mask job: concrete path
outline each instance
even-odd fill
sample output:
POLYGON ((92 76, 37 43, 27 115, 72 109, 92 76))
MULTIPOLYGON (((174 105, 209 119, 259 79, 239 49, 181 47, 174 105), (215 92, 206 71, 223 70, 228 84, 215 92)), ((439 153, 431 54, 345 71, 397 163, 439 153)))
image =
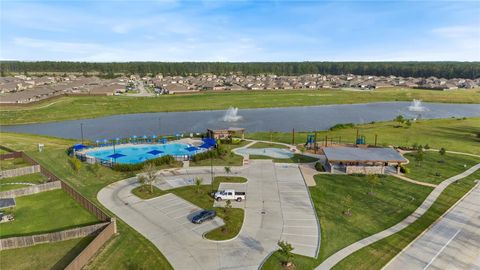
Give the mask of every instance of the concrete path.
POLYGON ((475 188, 462 199, 427 231, 413 242, 413 243, 393 259, 384 269, 390 270, 401 269, 408 269, 412 270, 421 269, 480 269, 480 186, 478 183, 475 188))
POLYGON ((430 183, 418 181, 414 180, 403 175, 402 175, 395 173, 391 173, 388 175, 390 175, 397 178, 414 184, 431 187, 437 187, 437 185, 430 183))
POLYGON ((402 221, 395 225, 385 230, 354 243, 346 247, 327 258, 327 259, 316 268, 317 270, 321 269, 323 270, 330 269, 342 260, 356 251, 400 231, 410 225, 425 213, 431 206, 446 187, 457 180, 464 178, 473 173, 480 168, 480 163, 462 173, 447 179, 441 183, 433 190, 422 204, 412 214, 402 221))
MULTIPOLYGON (((129 179, 112 184, 101 190, 98 194, 98 200, 110 210, 151 241, 166 257, 175 269, 258 269, 264 259, 277 249, 277 241, 286 236, 293 243, 297 253, 308 256, 316 255, 318 249, 318 224, 315 229, 316 218, 312 203, 308 204, 309 196, 297 165, 276 165, 270 160, 255 160, 248 166, 241 168, 236 168, 238 175, 249 179, 246 185, 247 199, 245 203, 245 217, 243 226, 238 236, 232 240, 220 242, 203 239, 200 233, 188 227, 197 225, 188 225, 175 221, 176 216, 166 214, 162 212, 164 206, 169 211, 175 211, 177 205, 179 213, 183 211, 184 203, 177 203, 174 199, 163 196, 145 201, 137 198, 131 194, 131 189, 138 185, 135 180, 129 179), (317 241, 305 240, 305 232, 313 238, 317 241), (290 187, 294 188, 293 193, 281 193, 290 187), (291 235, 283 234, 288 229, 291 235), (298 206, 299 211, 294 210, 298 206)), ((183 169, 174 172, 170 177, 179 177, 183 169)), ((196 172, 200 173, 207 168, 195 168, 196 172)), ((219 171, 224 168, 214 168, 219 171)))

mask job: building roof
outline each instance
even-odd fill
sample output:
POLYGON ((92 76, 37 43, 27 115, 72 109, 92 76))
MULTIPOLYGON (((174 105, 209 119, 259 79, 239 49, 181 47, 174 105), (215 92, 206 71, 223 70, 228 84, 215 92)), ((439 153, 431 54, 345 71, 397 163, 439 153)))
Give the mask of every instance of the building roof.
POLYGON ((325 147, 327 148, 322 148, 328 161, 345 162, 397 162, 404 163, 408 161, 398 152, 394 149, 390 148, 365 148, 343 147, 325 147))

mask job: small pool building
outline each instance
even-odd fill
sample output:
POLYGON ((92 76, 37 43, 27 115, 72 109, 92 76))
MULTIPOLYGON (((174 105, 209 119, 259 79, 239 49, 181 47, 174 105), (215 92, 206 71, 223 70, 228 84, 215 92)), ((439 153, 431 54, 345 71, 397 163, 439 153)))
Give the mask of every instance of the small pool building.
POLYGON ((341 173, 352 174, 356 173, 361 174, 385 174, 387 170, 391 172, 399 173, 400 165, 408 163, 408 160, 402 156, 399 152, 392 148, 368 148, 346 147, 327 147, 323 148, 326 159, 326 170, 332 173, 341 173))

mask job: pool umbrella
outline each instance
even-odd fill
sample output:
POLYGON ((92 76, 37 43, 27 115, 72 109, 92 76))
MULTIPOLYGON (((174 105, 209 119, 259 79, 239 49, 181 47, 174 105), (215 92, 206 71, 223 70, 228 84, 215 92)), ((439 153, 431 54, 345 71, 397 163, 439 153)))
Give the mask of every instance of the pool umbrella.
POLYGON ((96 140, 96 141, 97 147, 100 142, 100 140, 96 140))
POLYGON ((127 155, 119 154, 121 153, 117 153, 107 156, 109 158, 114 158, 115 159, 126 156, 127 155))
POLYGON ((161 141, 163 144, 167 143, 168 140, 166 138, 162 138, 161 141))
POLYGON ((157 155, 165 152, 158 150, 153 150, 146 153, 149 153, 147 154, 157 155))
POLYGON ((74 150, 77 151, 81 150, 87 147, 88 146, 86 146, 82 144, 75 144, 73 147, 74 150))

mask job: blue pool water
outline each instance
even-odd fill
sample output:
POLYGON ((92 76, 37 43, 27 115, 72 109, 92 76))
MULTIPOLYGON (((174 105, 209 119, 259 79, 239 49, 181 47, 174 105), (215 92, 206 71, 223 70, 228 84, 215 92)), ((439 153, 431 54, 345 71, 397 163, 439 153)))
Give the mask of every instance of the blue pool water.
POLYGON ((170 144, 155 144, 149 145, 145 144, 116 146, 115 149, 115 154, 125 155, 114 159, 107 157, 114 154, 113 147, 104 147, 106 148, 88 150, 86 153, 87 156, 95 157, 95 158, 106 161, 114 161, 118 163, 131 164, 140 163, 150 159, 156 158, 167 155, 178 156, 191 156, 202 150, 188 151, 186 148, 190 147, 190 145, 179 143, 172 143, 170 144), (157 151, 161 151, 161 153, 148 153, 155 150, 157 151))

